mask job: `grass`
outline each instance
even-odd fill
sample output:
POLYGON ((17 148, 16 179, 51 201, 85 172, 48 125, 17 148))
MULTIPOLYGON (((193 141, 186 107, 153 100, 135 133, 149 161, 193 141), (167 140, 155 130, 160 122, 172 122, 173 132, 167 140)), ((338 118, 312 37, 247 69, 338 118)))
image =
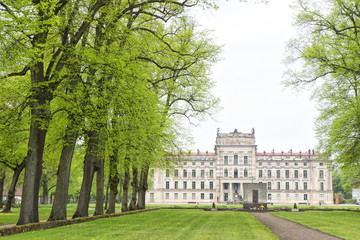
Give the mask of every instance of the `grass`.
MULTIPOLYGON (((0 225, 13 224, 17 223, 19 217, 20 211, 20 206, 15 206, 17 207, 13 207, 11 213, 0 213, 0 225)), ((52 205, 50 204, 45 205, 41 204, 40 206, 39 204, 39 220, 46 220, 49 218, 51 211, 52 205)), ((72 217, 76 210, 77 205, 75 204, 68 204, 67 207, 67 215, 68 217, 72 217)), ((95 206, 94 204, 90 204, 89 209, 89 213, 90 215, 94 213, 95 206)), ((116 210, 120 210, 120 205, 116 204, 116 210)))
POLYGON ((71 239, 259 239, 263 240, 270 239, 278 239, 273 233, 248 213, 244 212, 204 211, 197 209, 161 209, 154 211, 106 219, 101 219, 85 223, 78 224, 46 230, 26 233, 5 237, 4 239, 71 239))
POLYGON ((307 211, 303 212, 282 212, 270 213, 276 216, 282 217, 309 227, 346 239, 359 239, 360 233, 359 222, 360 224, 360 214, 357 212, 331 211, 330 212, 314 211, 307 211))

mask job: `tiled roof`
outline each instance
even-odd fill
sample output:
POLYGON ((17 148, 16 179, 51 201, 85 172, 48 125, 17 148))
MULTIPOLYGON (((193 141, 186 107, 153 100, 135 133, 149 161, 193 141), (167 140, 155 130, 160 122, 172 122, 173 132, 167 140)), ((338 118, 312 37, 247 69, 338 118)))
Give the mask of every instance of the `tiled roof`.
POLYGON ((274 155, 281 156, 306 156, 313 155, 318 156, 321 154, 319 153, 314 153, 314 155, 311 151, 310 155, 308 152, 291 152, 293 153, 287 152, 273 152, 275 153, 271 152, 257 152, 256 155, 259 156, 270 156, 274 155))

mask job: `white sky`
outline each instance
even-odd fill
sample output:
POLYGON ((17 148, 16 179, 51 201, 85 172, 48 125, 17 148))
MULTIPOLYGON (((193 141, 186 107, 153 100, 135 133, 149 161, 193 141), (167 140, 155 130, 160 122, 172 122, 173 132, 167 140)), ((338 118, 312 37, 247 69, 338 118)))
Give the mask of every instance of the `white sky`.
POLYGON ((213 29, 216 43, 223 46, 222 60, 213 67, 213 78, 217 83, 213 93, 220 98, 223 109, 215 117, 216 121, 209 119, 203 122, 197 127, 190 127, 194 138, 194 143, 192 150, 200 149, 200 151, 214 151, 214 147, 217 129, 220 128, 220 132, 232 132, 236 127, 239 132, 251 133, 251 128, 255 129, 256 142, 258 152, 269 151, 273 149, 278 152, 292 150, 296 152, 316 148, 316 141, 314 131, 314 119, 317 114, 314 103, 309 101, 309 93, 303 92, 296 94, 293 89, 285 89, 281 83, 285 66, 281 63, 284 58, 286 42, 296 33, 292 25, 294 12, 289 8, 290 0, 269 0, 268 4, 254 3, 254 0, 249 0, 246 4, 236 0, 222 1, 218 10, 197 11, 197 19, 205 29, 213 29))

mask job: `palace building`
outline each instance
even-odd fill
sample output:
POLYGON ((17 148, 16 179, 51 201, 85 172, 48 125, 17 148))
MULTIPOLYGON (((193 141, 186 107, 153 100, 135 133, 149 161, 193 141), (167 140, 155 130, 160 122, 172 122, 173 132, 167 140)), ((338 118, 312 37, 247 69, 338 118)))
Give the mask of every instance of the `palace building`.
POLYGON ((280 204, 320 204, 333 204, 332 177, 331 172, 322 156, 314 151, 298 152, 257 152, 257 146, 255 142, 255 129, 250 133, 240 133, 235 128, 234 132, 222 133, 218 131, 216 139, 215 152, 197 152, 179 156, 173 168, 169 169, 152 169, 150 176, 153 177, 153 182, 146 198, 149 203, 176 203, 180 204, 187 203, 224 203, 228 202, 237 203, 247 202, 248 196, 246 196, 248 187, 260 183, 266 186, 265 193, 267 203, 280 204))

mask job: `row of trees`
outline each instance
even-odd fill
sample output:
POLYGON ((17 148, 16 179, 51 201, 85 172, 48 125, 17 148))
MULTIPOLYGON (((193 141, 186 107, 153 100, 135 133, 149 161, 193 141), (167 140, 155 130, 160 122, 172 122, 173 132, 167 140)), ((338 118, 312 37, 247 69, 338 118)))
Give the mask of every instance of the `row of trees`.
MULTIPOLYGON (((178 129, 182 119, 200 118, 215 109, 219 101, 211 93, 213 83, 209 77, 210 65, 217 61, 219 49, 209 37, 208 32, 199 30, 186 9, 197 6, 214 7, 213 1, 189 0, 152 0, 110 1, 106 0, 12 1, 0 1, 0 55, 1 117, 0 162, 13 172, 8 198, 3 211, 9 211, 19 177, 24 168, 22 201, 18 224, 38 222, 38 206, 40 185, 45 190, 49 189, 48 182, 56 175, 55 191, 50 220, 66 219, 66 210, 73 158, 83 157, 82 181, 77 208, 73 218, 87 216, 92 184, 96 180, 96 200, 95 215, 104 214, 104 184, 106 175, 109 188, 109 205, 106 213, 114 213, 119 182, 122 175, 122 211, 145 208, 145 193, 148 187, 149 166, 164 166, 169 161, 165 154, 182 145, 178 140, 178 129), (132 191, 129 207, 127 199, 130 184, 132 191)), ((43 198, 48 194, 43 191, 43 198)))
POLYGON ((298 37, 289 42, 288 49, 288 56, 286 60, 288 67, 286 84, 292 86, 311 90, 320 116, 316 119, 316 131, 319 142, 319 151, 331 158, 334 169, 341 170, 342 175, 346 175, 347 181, 354 186, 358 186, 360 177, 360 72, 360 0, 324 0, 320 1, 306 0, 298 0, 295 9, 297 13, 296 24, 298 31, 298 37))

